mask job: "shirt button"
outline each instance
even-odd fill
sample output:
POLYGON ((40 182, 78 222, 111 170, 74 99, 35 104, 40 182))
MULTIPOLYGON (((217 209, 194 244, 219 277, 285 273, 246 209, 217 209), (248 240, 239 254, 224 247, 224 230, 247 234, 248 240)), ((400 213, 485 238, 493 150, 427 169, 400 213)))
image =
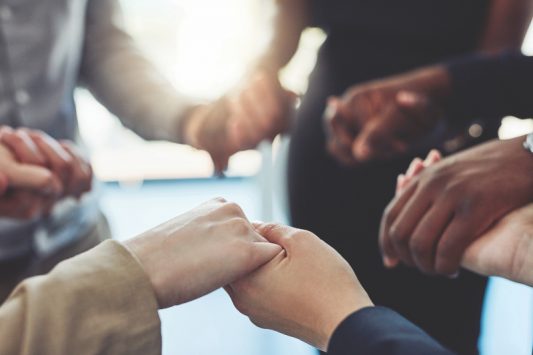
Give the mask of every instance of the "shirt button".
POLYGON ((13 13, 10 7, 5 5, 1 6, 0 7, 0 19, 7 21, 11 19, 13 15, 13 13))
POLYGON ((15 94, 15 99, 18 104, 22 106, 28 104, 30 100, 30 96, 28 92, 23 90, 18 90, 15 94))

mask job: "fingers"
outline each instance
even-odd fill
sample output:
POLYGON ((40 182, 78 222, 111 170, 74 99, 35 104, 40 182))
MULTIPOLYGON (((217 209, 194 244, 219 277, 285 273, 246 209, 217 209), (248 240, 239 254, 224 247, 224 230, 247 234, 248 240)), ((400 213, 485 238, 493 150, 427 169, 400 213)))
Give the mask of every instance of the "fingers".
POLYGON ((252 248, 252 261, 251 266, 252 270, 253 270, 269 262, 273 259, 279 254, 284 252, 283 248, 280 245, 269 242, 254 242, 252 248))
POLYGON ((9 181, 9 187, 33 190, 37 191, 40 193, 48 195, 59 196, 64 192, 63 185, 59 180, 52 172, 45 168, 38 166, 15 164, 7 171, 5 173, 9 181))
POLYGON ((31 138, 28 133, 22 130, 17 130, 15 131, 7 127, 2 128, 1 142, 9 148, 20 162, 26 164, 45 166, 46 160, 44 156, 40 151, 31 138))
POLYGON ((70 154, 55 140, 43 132, 32 131, 28 131, 28 134, 36 145, 45 158, 47 166, 65 183, 68 182, 72 173, 73 166, 72 165, 74 160, 70 154))
POLYGON ((468 221, 463 218, 456 216, 445 231, 437 246, 436 254, 435 269, 437 273, 452 277, 458 274, 462 258, 466 249, 472 242, 476 236, 474 229, 468 221))
POLYGON ((271 243, 279 245, 286 250, 289 248, 290 239, 292 235, 299 230, 291 227, 279 224, 273 223, 265 223, 257 224, 257 223, 253 225, 258 233, 271 243))
POLYGON ((393 245, 390 230, 391 227, 404 207, 410 199, 417 189, 417 184, 413 183, 408 186, 401 195, 397 196, 388 206, 385 211, 381 221, 379 237, 379 243, 383 258, 384 263, 386 267, 392 267, 396 265, 395 261, 399 258, 393 245))
POLYGON ((413 194, 389 229, 389 235, 396 254, 404 263, 410 266, 414 266, 415 264, 409 249, 409 241, 416 227, 426 212, 431 206, 432 201, 426 191, 422 191, 419 189, 413 194))
POLYGON ((453 218, 453 205, 444 203, 436 203, 431 207, 418 224, 409 241, 409 248, 416 267, 428 274, 433 274, 437 272, 435 261, 437 250, 437 246, 444 231, 453 218))
POLYGON ((325 129, 327 136, 327 149, 329 153, 344 165, 348 166, 352 165, 356 162, 351 151, 351 146, 355 136, 345 124, 341 117, 344 114, 340 99, 333 97, 328 100, 328 105, 325 111, 324 116, 325 129))
POLYGON ((71 173, 69 182, 66 188, 69 195, 79 198, 86 192, 90 191, 92 186, 92 181, 93 175, 91 166, 89 162, 85 160, 82 155, 73 144, 67 141, 63 141, 59 143, 63 149, 70 155, 72 161, 71 164, 71 173))

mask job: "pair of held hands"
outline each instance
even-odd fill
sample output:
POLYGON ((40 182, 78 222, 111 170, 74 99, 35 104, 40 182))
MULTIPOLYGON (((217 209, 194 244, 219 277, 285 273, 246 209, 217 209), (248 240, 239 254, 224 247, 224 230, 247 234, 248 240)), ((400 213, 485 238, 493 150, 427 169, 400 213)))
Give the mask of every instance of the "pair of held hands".
MULTIPOLYGON (((373 306, 372 302, 349 265, 336 251, 310 232, 276 224, 250 223, 239 206, 221 199, 216 199, 124 243, 142 264, 150 280, 160 307, 164 308, 185 303, 219 288, 224 287, 238 310, 249 317, 254 324, 298 338, 322 350, 327 350, 333 332, 347 316, 363 308, 373 306)), ((533 261, 527 257, 533 255, 533 206, 528 206, 507 216, 469 247, 462 262, 464 266, 479 273, 502 276, 533 285, 532 269, 533 261)), ((421 170, 418 166, 415 172, 410 172, 405 179, 416 179, 421 170)))
MULTIPOLYGON (((522 148, 523 136, 514 140, 490 142, 439 161, 434 161, 434 153, 426 163, 428 169, 420 169, 425 166, 420 160, 414 163, 415 175, 407 179, 401 176, 402 190, 387 207, 382 220, 379 239, 385 266, 394 268, 399 262, 417 268, 426 273, 453 276, 457 274, 468 247, 498 223, 505 216, 514 211, 506 220, 522 214, 517 210, 533 202, 533 181, 530 176, 533 169, 533 156, 522 148)), ((437 124, 444 119, 452 89, 450 75, 444 67, 435 66, 397 76, 352 87, 341 97, 330 97, 325 115, 327 138, 327 149, 342 165, 353 166, 367 161, 384 159, 400 156, 414 150, 425 136, 431 133, 437 124)))
POLYGON ((80 198, 85 192, 90 191, 92 183, 92 170, 89 163, 70 141, 57 141, 42 132, 28 129, 12 129, 5 126, 0 128, 0 216, 17 219, 32 219, 47 215, 58 201, 66 197, 80 198))
POLYGON ((283 88, 275 75, 266 70, 258 70, 240 87, 234 92, 212 104, 201 106, 194 110, 184 125, 183 130, 184 142, 194 147, 207 151, 210 155, 217 173, 223 172, 227 168, 230 157, 237 152, 255 148, 263 140, 272 140, 279 134, 289 130, 291 118, 297 98, 296 94, 283 88))

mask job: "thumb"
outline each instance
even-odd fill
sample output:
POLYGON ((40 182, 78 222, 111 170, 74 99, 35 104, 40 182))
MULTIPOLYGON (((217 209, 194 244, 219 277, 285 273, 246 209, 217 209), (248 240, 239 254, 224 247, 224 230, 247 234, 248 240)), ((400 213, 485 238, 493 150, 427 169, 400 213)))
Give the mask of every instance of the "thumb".
POLYGON ((9 181, 10 187, 37 190, 44 194, 60 195, 63 189, 62 185, 56 176, 49 170, 39 166, 20 164, 16 164, 11 167, 5 173, 9 181))
POLYGON ((278 255, 284 252, 283 248, 280 245, 268 242, 254 242, 252 252, 253 253, 252 262, 250 266, 252 270, 253 270, 269 262, 273 259, 278 255))
POLYGON ((360 161, 367 161, 378 158, 384 158, 396 154, 403 154, 407 149, 407 145, 399 139, 393 136, 392 132, 387 120, 376 119, 368 122, 357 136, 352 145, 352 153, 355 158, 360 161))

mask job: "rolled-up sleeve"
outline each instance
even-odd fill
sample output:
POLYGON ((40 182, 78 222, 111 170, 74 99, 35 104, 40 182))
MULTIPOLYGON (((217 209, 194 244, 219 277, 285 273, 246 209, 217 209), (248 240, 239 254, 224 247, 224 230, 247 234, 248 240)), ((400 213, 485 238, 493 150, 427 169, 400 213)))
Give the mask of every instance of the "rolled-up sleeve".
POLYGON ((180 141, 181 134, 180 129, 183 118, 188 114, 195 104, 190 98, 179 92, 171 84, 140 51, 129 34, 124 30, 122 12, 118 0, 89 0, 87 5, 84 47, 81 69, 81 81, 101 103, 120 119, 128 127, 146 139, 180 141))
POLYGON ((115 241, 108 241, 92 250, 61 263, 47 275, 28 279, 18 286, 7 301, 0 308, 0 354, 39 354, 43 355, 52 354, 161 354, 161 337, 157 303, 149 281, 141 266, 125 247, 115 241))

